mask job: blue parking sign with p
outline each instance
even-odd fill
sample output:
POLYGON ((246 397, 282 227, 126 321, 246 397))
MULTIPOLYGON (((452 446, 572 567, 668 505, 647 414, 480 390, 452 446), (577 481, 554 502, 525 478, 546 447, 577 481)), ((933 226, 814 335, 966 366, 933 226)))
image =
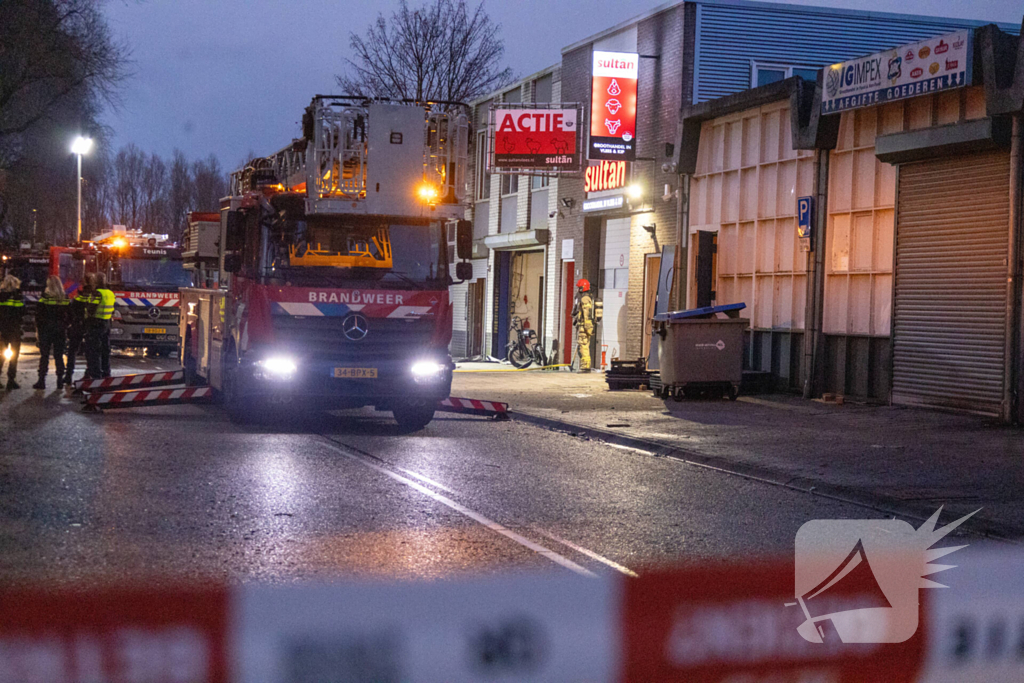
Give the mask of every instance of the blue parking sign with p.
POLYGON ((800 197, 798 200, 798 238, 811 238, 813 229, 814 211, 814 197, 800 197))

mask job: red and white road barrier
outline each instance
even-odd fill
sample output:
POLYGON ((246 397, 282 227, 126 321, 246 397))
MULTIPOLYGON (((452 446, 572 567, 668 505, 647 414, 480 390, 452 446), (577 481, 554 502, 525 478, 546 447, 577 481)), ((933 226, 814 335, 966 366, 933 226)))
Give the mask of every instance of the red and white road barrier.
POLYGON ((90 379, 86 378, 75 381, 73 385, 76 390, 85 391, 95 391, 103 389, 124 389, 132 387, 140 387, 179 383, 184 382, 184 370, 166 372, 138 374, 115 376, 98 379, 90 379))
POLYGON ((444 412, 452 412, 487 416, 502 417, 507 417, 508 411, 508 404, 499 402, 462 398, 450 397, 440 403, 438 410, 444 412))
POLYGON ((86 400, 86 407, 99 408, 143 407, 150 406, 210 402, 213 397, 212 387, 186 387, 131 391, 97 392, 90 393, 86 400))
MULTIPOLYGON (((297 680, 341 680, 330 674, 353 673, 344 680, 463 681, 517 680, 610 683, 724 683, 1024 683, 1024 659, 1019 655, 1024 629, 1024 554, 1019 548, 973 549, 950 572, 948 589, 921 592, 921 601, 900 606, 920 613, 918 633, 900 643, 810 642, 797 631, 806 614, 794 605, 794 562, 753 560, 742 564, 715 563, 643 573, 637 578, 606 574, 596 579, 560 573, 516 574, 446 581, 223 586, 209 583, 187 587, 57 589, 0 587, 0 681, 90 682, 291 683, 297 680)), ((812 609, 852 606, 844 599, 863 597, 860 586, 838 584, 841 598, 812 609)), ((821 615, 824 623, 843 613, 821 615)))

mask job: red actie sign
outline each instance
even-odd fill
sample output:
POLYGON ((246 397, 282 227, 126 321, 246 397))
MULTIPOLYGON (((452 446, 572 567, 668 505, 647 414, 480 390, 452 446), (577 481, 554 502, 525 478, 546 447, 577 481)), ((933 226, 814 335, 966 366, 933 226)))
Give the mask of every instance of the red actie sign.
POLYGON ((493 132, 494 168, 526 168, 548 170, 578 170, 580 158, 577 142, 577 109, 495 109, 493 113, 493 132))
POLYGON ((625 161, 609 161, 603 160, 592 164, 585 170, 585 192, 594 192, 621 188, 625 186, 627 181, 627 165, 625 161))
POLYGON ((636 112, 637 100, 638 54, 596 51, 593 55, 590 138, 588 159, 634 161, 636 152, 636 112))

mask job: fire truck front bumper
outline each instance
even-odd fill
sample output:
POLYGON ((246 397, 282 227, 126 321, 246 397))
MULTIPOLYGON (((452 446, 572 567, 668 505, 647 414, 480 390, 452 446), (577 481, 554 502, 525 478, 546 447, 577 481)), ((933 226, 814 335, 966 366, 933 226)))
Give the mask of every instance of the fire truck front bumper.
POLYGON ((284 354, 267 353, 249 363, 244 363, 243 380, 247 394, 270 399, 309 403, 328 408, 360 407, 370 405, 389 410, 396 403, 441 401, 450 395, 454 364, 449 356, 425 356, 414 358, 351 362, 341 359, 318 359, 295 357, 284 354))

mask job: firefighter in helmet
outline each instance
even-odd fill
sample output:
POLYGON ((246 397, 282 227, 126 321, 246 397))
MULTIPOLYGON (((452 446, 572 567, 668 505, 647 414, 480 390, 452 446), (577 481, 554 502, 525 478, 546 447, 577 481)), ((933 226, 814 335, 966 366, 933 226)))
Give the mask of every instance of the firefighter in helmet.
POLYGON ((591 368, 590 344, 594 333, 595 309, 594 301, 590 292, 590 284, 588 280, 581 278, 577 283, 577 294, 572 313, 573 325, 576 329, 577 352, 580 358, 579 372, 589 372, 591 368))

